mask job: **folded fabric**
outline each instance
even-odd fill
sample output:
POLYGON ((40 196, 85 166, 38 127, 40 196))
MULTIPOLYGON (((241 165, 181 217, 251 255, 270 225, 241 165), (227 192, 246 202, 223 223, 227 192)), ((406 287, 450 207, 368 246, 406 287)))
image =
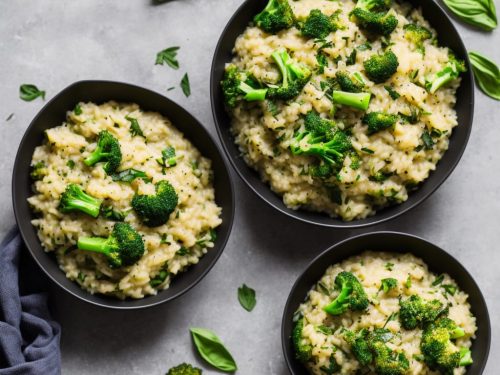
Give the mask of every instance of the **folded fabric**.
POLYGON ((46 293, 42 292, 46 285, 45 277, 29 257, 19 234, 18 230, 12 230, 3 241, 0 246, 0 375, 20 375, 41 374, 45 375, 60 374, 61 370, 60 349, 60 327, 58 323, 52 320, 48 309, 46 293))

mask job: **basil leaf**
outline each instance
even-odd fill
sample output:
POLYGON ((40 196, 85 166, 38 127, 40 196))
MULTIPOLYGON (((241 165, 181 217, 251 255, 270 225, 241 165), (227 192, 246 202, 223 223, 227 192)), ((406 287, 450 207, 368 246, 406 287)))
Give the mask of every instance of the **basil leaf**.
POLYGON ((447 7, 459 18, 463 21, 470 24, 485 30, 489 31, 497 27, 497 18, 494 0, 443 0, 447 7))
POLYGON ((244 284, 239 288, 238 289, 238 299, 242 307, 249 312, 252 311, 256 304, 256 294, 255 290, 251 288, 244 284))
POLYGON ((495 63, 484 56, 476 52, 469 52, 469 57, 472 65, 473 71, 477 84, 484 93, 496 100, 500 100, 500 69, 495 63))
POLYGON ((134 169, 126 169, 124 170, 119 172, 112 175, 111 176, 112 180, 114 181, 131 182, 137 178, 141 178, 145 181, 150 183, 151 179, 147 177, 146 173, 145 172, 134 169))
POLYGON ((189 78, 187 72, 183 77, 180 83, 182 90, 186 97, 189 97, 191 93, 190 86, 189 78))
POLYGON ((45 91, 42 91, 38 89, 36 85, 30 84, 22 84, 20 87, 19 94, 20 98, 25 101, 31 101, 39 97, 42 97, 42 99, 45 99, 45 91))
POLYGON ((73 111, 76 116, 77 114, 77 116, 82 114, 82 111, 80 103, 77 103, 73 111))
POLYGON ((233 358, 221 341, 212 331, 202 328, 190 328, 194 343, 201 357, 214 367, 225 372, 233 372, 237 370, 237 366, 233 358))
POLYGON ((166 64, 172 68, 174 69, 178 69, 179 68, 179 64, 177 60, 177 51, 181 48, 179 47, 169 47, 157 53, 155 65, 162 65, 166 64))

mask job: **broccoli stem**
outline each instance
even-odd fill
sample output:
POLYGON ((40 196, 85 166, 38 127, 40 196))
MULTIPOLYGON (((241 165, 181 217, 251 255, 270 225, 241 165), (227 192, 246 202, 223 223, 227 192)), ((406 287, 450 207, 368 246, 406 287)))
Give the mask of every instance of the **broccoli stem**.
POLYGON ((455 74, 452 73, 450 68, 450 71, 435 79, 432 83, 429 89, 429 93, 433 94, 440 88, 446 85, 455 79, 455 74))
POLYGON ((460 351, 460 360, 459 365, 462 366, 467 366, 472 364, 473 362, 473 360, 471 355, 471 351, 467 348, 461 348, 460 351))
POLYGON ((85 165, 90 166, 94 165, 95 164, 101 160, 103 158, 109 155, 109 153, 103 153, 101 149, 98 146, 84 161, 85 165))
POLYGON ((108 242, 108 238, 92 237, 78 237, 77 247, 81 250, 91 251, 105 254, 110 253, 107 246, 108 242))
POLYGON ((332 315, 339 315, 343 313, 344 311, 343 305, 345 302, 350 293, 351 293, 352 289, 348 287, 344 287, 341 291, 341 292, 335 300, 334 300, 329 304, 323 308, 324 311, 332 315))
POLYGON ((265 98, 268 90, 266 89, 256 89, 244 82, 240 82, 239 89, 245 93, 244 99, 248 101, 263 101, 265 98))
POLYGON ((332 98, 333 102, 340 104, 349 106, 358 109, 363 110, 367 110, 370 102, 371 94, 369 93, 355 93, 340 91, 332 91, 332 98))

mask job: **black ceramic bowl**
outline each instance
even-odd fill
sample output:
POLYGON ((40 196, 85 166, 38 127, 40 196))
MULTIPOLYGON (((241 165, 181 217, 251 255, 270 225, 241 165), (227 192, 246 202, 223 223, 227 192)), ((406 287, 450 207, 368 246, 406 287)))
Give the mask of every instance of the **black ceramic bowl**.
POLYGON ((430 271, 437 274, 447 273, 456 281, 460 289, 468 294, 472 312, 476 318, 477 329, 476 336, 471 347, 474 363, 468 367, 467 375, 482 375, 488 357, 491 335, 491 330, 487 306, 478 285, 467 271, 454 257, 435 245, 421 238, 408 234, 393 232, 374 232, 357 236, 343 241, 326 250, 313 260, 299 277, 292 288, 285 307, 282 322, 282 346, 288 367, 292 375, 307 375, 308 373, 303 365, 295 359, 295 355, 291 338, 293 327, 293 316, 298 307, 305 299, 309 291, 324 274, 329 266, 342 261, 351 256, 361 253, 366 250, 395 252, 400 253, 410 253, 422 259, 428 266, 430 271))
POLYGON ((443 183, 453 170, 459 161, 465 149, 471 129, 473 116, 474 92, 473 76, 465 47, 457 31, 443 9, 433 0, 409 0, 414 5, 422 8, 423 15, 438 32, 440 45, 446 46, 452 49, 459 58, 466 61, 468 71, 462 75, 462 82, 460 87, 457 91, 457 101, 456 108, 459 125, 453 131, 448 150, 438 165, 436 169, 425 182, 420 185, 419 189, 411 194, 406 202, 386 208, 377 212, 374 216, 364 219, 348 222, 331 218, 325 214, 315 213, 302 210, 292 210, 283 203, 282 197, 272 192, 269 186, 261 180, 257 172, 248 166, 241 157, 237 146, 230 132, 230 118, 225 110, 222 92, 220 88, 220 82, 223 77, 225 64, 231 61, 233 57, 232 51, 237 37, 244 31, 255 15, 263 9, 268 0, 246 0, 231 18, 223 32, 217 45, 213 59, 211 75, 211 92, 212 110, 217 130, 224 149, 231 163, 239 175, 252 190, 266 202, 283 213, 302 221, 324 226, 350 228, 361 227, 376 224, 394 218, 416 206, 428 197, 443 183))
POLYGON ((81 81, 71 85, 63 90, 47 103, 30 124, 20 144, 14 166, 12 185, 14 213, 23 239, 36 262, 51 279, 65 290, 82 300, 101 306, 122 309, 134 309, 152 306, 176 298, 197 284, 208 272, 216 262, 224 249, 232 227, 234 212, 234 191, 227 164, 214 140, 207 131, 196 119, 180 106, 163 96, 147 89, 124 83, 105 81, 81 81), (96 103, 101 103, 111 100, 136 103, 144 110, 157 112, 169 118, 172 122, 194 145, 205 156, 212 160, 212 167, 214 171, 214 185, 216 202, 222 209, 222 224, 217 230, 218 237, 214 247, 196 265, 192 265, 187 271, 176 276, 168 289, 160 292, 155 296, 149 296, 139 300, 128 299, 123 301, 100 295, 92 295, 73 282, 67 279, 59 268, 54 256, 43 251, 34 228, 30 222, 34 216, 26 200, 32 193, 30 175, 30 163, 34 149, 42 143, 44 130, 60 125, 65 119, 66 112, 74 107, 79 101, 90 101, 96 103))

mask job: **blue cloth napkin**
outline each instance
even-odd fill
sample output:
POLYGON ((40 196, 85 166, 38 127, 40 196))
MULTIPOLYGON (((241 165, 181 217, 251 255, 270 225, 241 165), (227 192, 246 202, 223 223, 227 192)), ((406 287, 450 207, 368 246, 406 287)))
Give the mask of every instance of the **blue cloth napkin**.
POLYGON ((45 277, 29 257, 19 234, 17 230, 12 230, 0 244, 0 375, 21 375, 41 374, 45 375, 60 374, 61 370, 60 349, 60 325, 51 319, 47 304, 47 295, 41 291, 47 286, 45 277))

